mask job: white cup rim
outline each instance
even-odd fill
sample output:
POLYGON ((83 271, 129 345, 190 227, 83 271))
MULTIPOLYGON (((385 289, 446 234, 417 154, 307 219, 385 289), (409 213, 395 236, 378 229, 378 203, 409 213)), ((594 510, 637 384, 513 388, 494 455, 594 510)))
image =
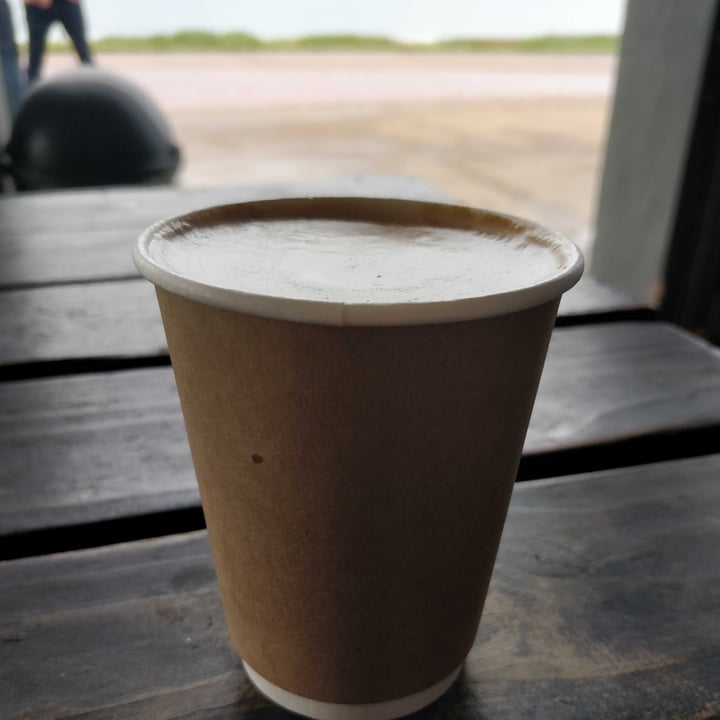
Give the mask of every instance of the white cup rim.
POLYGON ((505 214, 455 205, 406 200, 334 197, 330 198, 295 198, 246 202, 212 207, 163 220, 148 228, 139 238, 132 257, 139 272, 156 285, 172 293, 209 306, 274 319, 313 324, 341 326, 396 326, 458 322, 509 314, 550 302, 575 285, 583 272, 584 264, 581 252, 572 241, 533 222, 505 214), (222 216, 231 216, 240 223, 243 219, 302 217, 354 220, 353 209, 363 212, 364 219, 375 214, 391 219, 397 214, 397 222, 411 224, 408 218, 415 218, 417 224, 429 224, 440 228, 480 229, 484 221, 507 227, 512 232, 523 231, 563 259, 556 273, 540 282, 508 291, 447 300, 388 303, 353 303, 311 300, 248 292, 210 285, 180 274, 158 262, 151 252, 152 242, 182 234, 183 228, 196 227, 222 216))

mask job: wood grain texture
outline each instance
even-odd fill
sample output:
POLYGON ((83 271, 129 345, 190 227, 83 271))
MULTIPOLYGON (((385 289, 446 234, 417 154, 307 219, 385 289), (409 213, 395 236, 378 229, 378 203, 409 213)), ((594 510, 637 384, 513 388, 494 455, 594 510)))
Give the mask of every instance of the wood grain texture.
MULTIPOLYGON (((135 279, 0 291, 0 380, 56 374, 62 374, 78 364, 82 370, 107 368, 112 361, 119 367, 132 360, 141 365, 146 359, 167 356, 167 347, 153 287, 148 281, 135 279)), ((619 320, 636 314, 636 308, 626 298, 586 278, 562 299, 559 318, 562 324, 582 323, 594 318, 619 320)))
MULTIPOLYGON (((43 363, 48 364, 70 361, 147 358, 167 355, 167 347, 153 286, 142 279, 127 280, 0 292, 0 379, 8 379, 23 371, 22 365, 43 363)), ((44 368, 48 374, 53 374, 54 367, 44 368)))
MULTIPOLYGON (((166 355, 165 340, 151 287, 138 278, 131 257, 133 244, 142 230, 159 219, 209 205, 266 198, 305 195, 340 195, 385 196, 446 202, 451 199, 418 179, 387 176, 256 186, 186 190, 174 188, 136 188, 71 191, 0 196, 0 225, 4 230, 0 248, 0 348, 0 380, 147 364, 146 359, 166 355)), ((563 325, 610 320, 648 318, 652 313, 629 297, 597 283, 588 275, 562 299, 558 323, 563 325)))
MULTIPOLYGON (((458 719, 570 720, 710 718, 720 712, 720 571, 716 556, 720 540, 720 455, 516 486, 481 626, 460 679, 444 697, 416 717, 436 720, 458 719)), ((45 720, 51 718, 107 720, 191 718, 198 720, 290 717, 256 694, 228 644, 205 533, 192 534, 79 552, 0 563, 0 716, 9 720, 45 720)))
MULTIPOLYGON (((137 237, 145 228, 161 219, 211 205, 262 199, 312 195, 355 195, 373 197, 391 197, 442 202, 453 202, 446 194, 416 178, 392 176, 373 176, 308 182, 191 189, 166 187, 77 190, 47 193, 26 193, 0 197, 0 225, 3 229, 3 241, 0 245, 0 289, 127 279, 137 276, 131 257, 131 249, 137 237)), ((628 320, 631 315, 647 315, 649 311, 630 297, 600 284, 586 274, 580 285, 565 296, 561 308, 561 322, 570 321, 576 316, 591 317, 622 313, 628 320)))
POLYGON ((0 246, 0 288, 19 287, 59 283, 83 282, 133 277, 137 274, 131 259, 131 249, 137 237, 145 228, 161 219, 208 206, 262 199, 316 195, 352 195, 399 198, 449 202, 449 197, 422 181, 411 177, 373 176, 316 181, 194 189, 181 189, 173 187, 138 187, 34 193, 0 196, 0 225, 3 229, 3 242, 0 246))
POLYGON ((640 303, 627 294, 600 283, 586 271, 579 283, 562 296, 558 313, 557 326, 566 326, 593 322, 647 320, 652 320, 655 316, 654 311, 640 303))
POLYGON ((0 505, 0 536, 41 528, 76 525, 198 506, 199 499, 171 368, 163 368, 4 384, 0 386, 0 453, 3 458, 0 474, 3 501, 0 505))
MULTIPOLYGON (((202 526, 200 515, 176 515, 198 506, 198 497, 171 368, 154 368, 0 384, 0 489, 0 557, 151 535, 202 526), (141 519, 154 513, 175 514, 160 531, 157 518, 141 519), (108 537, 109 528, 85 527, 108 522, 120 523, 108 537), (75 537, 61 540, 56 533, 78 528, 75 537)), ((526 441, 520 477, 547 477, 549 460, 570 452, 570 459, 561 466, 570 473, 597 467, 597 455, 610 466, 630 464, 622 448, 637 439, 644 441, 630 461, 645 462, 720 448, 720 358, 716 350, 674 328, 656 323, 612 324, 555 330, 526 441), (698 436, 707 444, 699 448, 691 442, 698 436)))
POLYGON ((525 453, 540 454, 598 443, 608 444, 637 437, 687 428, 720 424, 720 351, 702 340, 670 325, 650 323, 623 323, 556 329, 553 335, 525 445, 525 453))

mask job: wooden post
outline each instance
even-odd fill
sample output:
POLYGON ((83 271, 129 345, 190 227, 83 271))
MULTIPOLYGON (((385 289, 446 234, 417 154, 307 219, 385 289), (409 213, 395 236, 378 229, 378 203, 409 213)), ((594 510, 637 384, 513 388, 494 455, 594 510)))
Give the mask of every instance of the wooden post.
POLYGON ((665 271, 666 284, 660 313, 663 318, 701 334, 716 343, 720 343, 720 11, 715 18, 689 145, 683 183, 680 191, 665 271))
POLYGON ((629 0, 620 58, 616 92, 598 208, 596 241, 591 266, 592 273, 599 279, 657 307, 663 301, 666 286, 665 275, 683 188, 687 186, 688 154, 693 138, 697 112, 703 92, 703 83, 716 21, 718 0, 629 0))

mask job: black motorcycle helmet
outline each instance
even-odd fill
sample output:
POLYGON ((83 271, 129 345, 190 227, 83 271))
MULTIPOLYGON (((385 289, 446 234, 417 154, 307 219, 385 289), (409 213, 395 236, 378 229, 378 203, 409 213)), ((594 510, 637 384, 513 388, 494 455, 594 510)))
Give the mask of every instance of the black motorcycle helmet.
POLYGON ((16 186, 20 190, 32 190, 128 184, 169 183, 179 167, 180 152, 162 115, 150 98, 128 81, 109 73, 92 68, 79 68, 53 77, 36 85, 24 100, 15 119, 11 140, 7 149, 16 186))

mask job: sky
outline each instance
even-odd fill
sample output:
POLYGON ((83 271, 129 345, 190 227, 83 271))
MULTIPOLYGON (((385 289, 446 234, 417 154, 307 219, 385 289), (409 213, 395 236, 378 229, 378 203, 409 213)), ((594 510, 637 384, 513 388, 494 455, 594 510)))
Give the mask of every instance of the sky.
MULTIPOLYGON (((89 34, 94 39, 110 35, 139 36, 158 33, 170 33, 183 29, 201 29, 219 32, 245 31, 265 39, 294 37, 310 34, 348 33, 382 35, 401 40, 425 42, 456 37, 494 37, 513 38, 552 34, 615 34, 621 31, 626 0, 263 0, 252 2, 240 0, 82 0, 89 34)), ((22 0, 9 0, 13 11, 17 40, 24 40, 25 34, 22 0)), ((53 38, 61 37, 59 30, 55 30, 53 38)))

